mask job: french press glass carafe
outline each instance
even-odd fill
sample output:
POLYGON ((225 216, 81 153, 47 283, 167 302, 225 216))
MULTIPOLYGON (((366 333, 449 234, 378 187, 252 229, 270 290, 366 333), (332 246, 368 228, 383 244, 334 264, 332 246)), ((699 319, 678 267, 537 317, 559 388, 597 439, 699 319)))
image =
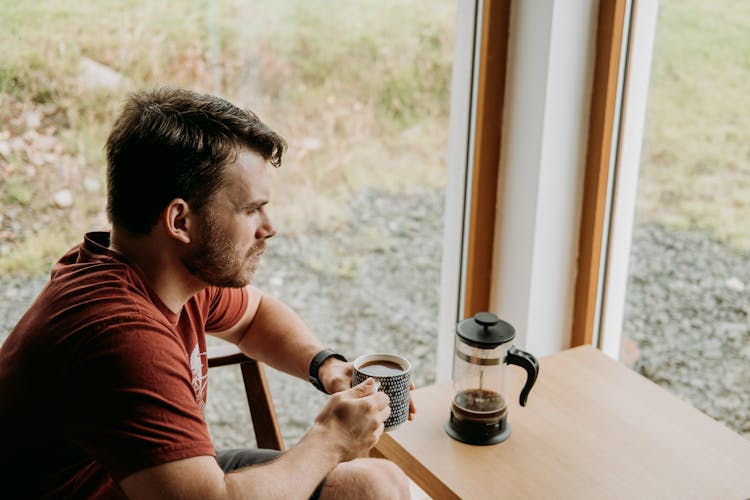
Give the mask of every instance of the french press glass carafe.
POLYGON ((535 356, 510 345, 516 333, 514 327, 491 313, 481 312, 458 323, 456 331, 453 372, 454 395, 449 419, 445 425, 446 432, 456 440, 470 444, 485 445, 500 443, 510 436, 510 428, 507 422, 506 385, 506 364, 513 364, 523 367, 527 373, 527 378, 520 395, 520 405, 525 406, 528 395, 537 378, 539 366, 535 356))

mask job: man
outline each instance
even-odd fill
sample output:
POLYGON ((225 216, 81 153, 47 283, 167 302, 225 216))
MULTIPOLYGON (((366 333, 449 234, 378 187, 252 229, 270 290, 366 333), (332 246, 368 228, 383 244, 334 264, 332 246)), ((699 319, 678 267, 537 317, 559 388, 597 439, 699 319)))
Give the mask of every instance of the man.
POLYGON ((286 142, 252 114, 221 99, 184 90, 164 89, 131 95, 107 140, 109 233, 90 233, 52 268, 51 279, 0 348, 0 486, 3 496, 71 498, 309 498, 408 498, 408 483, 402 471, 388 461, 364 458, 377 441, 390 412, 387 397, 370 380, 350 389, 351 364, 325 347, 287 306, 249 285, 273 229, 267 210, 270 194, 267 163, 279 167, 286 142), (299 444, 281 455, 264 449, 215 454, 203 416, 207 373, 205 332, 234 343, 247 354, 285 372, 307 380, 309 374, 320 389, 332 394, 299 444))

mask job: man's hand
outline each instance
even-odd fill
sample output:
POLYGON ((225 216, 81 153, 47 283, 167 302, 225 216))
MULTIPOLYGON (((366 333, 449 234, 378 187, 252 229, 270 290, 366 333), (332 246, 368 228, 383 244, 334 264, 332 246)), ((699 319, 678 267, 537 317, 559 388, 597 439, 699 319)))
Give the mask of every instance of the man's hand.
POLYGON ((335 358, 329 358, 319 367, 318 376, 327 392, 331 394, 347 390, 351 388, 351 382, 353 371, 353 364, 350 362, 345 362, 335 358))
MULTIPOLYGON (((334 358, 329 358, 320 368, 319 375, 324 386, 329 394, 333 394, 339 392, 344 391, 350 388, 353 371, 353 364, 350 362, 344 362, 334 358)), ((413 420, 416 410, 413 399, 414 398, 410 398, 410 404, 408 420, 413 420)), ((410 392, 415 389, 413 382, 410 386, 410 392)))
MULTIPOLYGON (((410 396, 409 411, 408 420, 414 420, 414 416, 416 412, 416 408, 414 404, 414 400, 411 396, 411 393, 410 396)), ((409 390, 411 391, 415 390, 415 386, 413 382, 412 382, 409 390)))
POLYGON ((324 430, 332 441, 338 443, 343 462, 360 457, 367 456, 368 452, 378 441, 383 432, 385 421, 391 413, 388 396, 384 393, 377 391, 377 385, 374 379, 369 378, 355 387, 333 394, 315 420, 315 426, 324 430))

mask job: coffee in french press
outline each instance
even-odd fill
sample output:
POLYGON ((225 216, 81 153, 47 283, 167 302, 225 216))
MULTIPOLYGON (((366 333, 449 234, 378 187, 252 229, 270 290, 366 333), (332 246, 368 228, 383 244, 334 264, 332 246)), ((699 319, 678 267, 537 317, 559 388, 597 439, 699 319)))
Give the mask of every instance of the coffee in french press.
POLYGON ((453 438, 465 443, 483 445, 500 443, 510 436, 510 428, 507 421, 506 386, 505 368, 507 364, 515 364, 524 368, 527 373, 527 379, 520 395, 520 404, 524 407, 529 393, 537 378, 539 366, 534 356, 511 345, 516 332, 512 326, 491 313, 482 312, 458 323, 456 332, 453 373, 454 394, 450 416, 445 425, 446 432, 453 438))

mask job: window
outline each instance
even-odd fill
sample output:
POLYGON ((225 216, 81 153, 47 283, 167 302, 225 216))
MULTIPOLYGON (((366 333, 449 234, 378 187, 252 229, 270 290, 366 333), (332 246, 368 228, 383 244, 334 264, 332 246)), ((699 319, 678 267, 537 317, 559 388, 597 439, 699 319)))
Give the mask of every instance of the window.
POLYGON ((747 194, 748 132, 743 120, 750 106, 743 89, 749 69, 746 51, 746 27, 750 19, 750 10, 731 2, 680 2, 662 0, 657 11, 651 2, 635 2, 629 62, 630 81, 625 103, 625 134, 621 139, 619 187, 615 196, 613 249, 608 260, 609 299, 603 316, 605 350, 619 350, 621 327, 623 357, 641 373, 746 437, 750 437, 750 338, 746 287, 750 280, 747 261, 750 237, 744 224, 750 205, 747 194), (644 121, 642 146, 629 138, 632 122, 644 121), (654 38, 652 57, 645 39, 654 38), (646 46, 647 57, 638 44, 646 46), (628 198, 636 202, 628 208, 628 198))
MULTIPOLYGON (((310 1, 256 1, 250 6, 233 0, 165 2, 5 2, 0 33, 5 55, 0 65, 0 184, 0 275, 2 291, 14 305, 3 314, 1 335, 6 335, 40 287, 51 264, 87 230, 106 228, 103 145, 112 122, 128 90, 167 84, 218 94, 252 110, 287 139, 290 147, 281 169, 273 171, 274 191, 270 211, 280 233, 270 244, 255 283, 293 306, 327 343, 351 356, 374 350, 398 351, 414 358, 417 383, 424 384, 434 379, 435 331, 437 327, 450 90, 456 6, 453 0, 417 3, 404 0, 310 1)), ((220 397, 225 377, 237 377, 219 370, 212 378, 207 415, 217 447, 236 445, 235 435, 246 436, 248 421, 243 395, 220 397)), ((269 374, 273 394, 291 402, 278 405, 279 418, 288 445, 298 440, 324 399, 314 399, 307 383, 269 374)))

